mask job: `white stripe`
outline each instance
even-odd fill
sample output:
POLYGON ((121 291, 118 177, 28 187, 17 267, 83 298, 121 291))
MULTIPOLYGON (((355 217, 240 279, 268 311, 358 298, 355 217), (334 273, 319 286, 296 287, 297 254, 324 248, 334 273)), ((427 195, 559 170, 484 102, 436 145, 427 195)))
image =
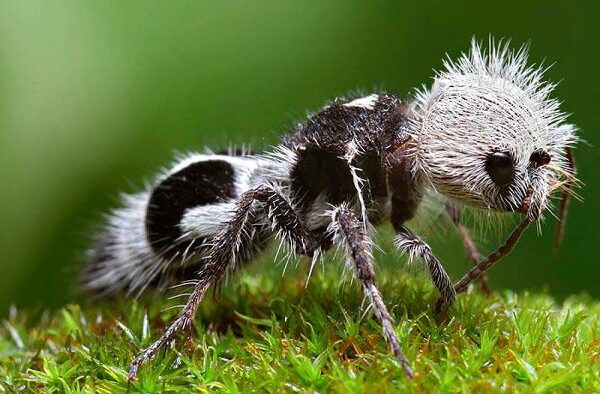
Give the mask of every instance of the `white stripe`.
POLYGON ((371 94, 371 95, 356 99, 352 101, 345 104, 343 105, 346 107, 355 107, 362 108, 370 110, 373 110, 376 103, 379 97, 379 95, 375 94, 371 94))

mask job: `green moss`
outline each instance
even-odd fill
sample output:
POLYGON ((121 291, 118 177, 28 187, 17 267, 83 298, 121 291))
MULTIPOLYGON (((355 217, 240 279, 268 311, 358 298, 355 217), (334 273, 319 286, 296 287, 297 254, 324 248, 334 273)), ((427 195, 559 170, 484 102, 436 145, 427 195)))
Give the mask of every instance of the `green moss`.
POLYGON ((505 292, 489 299, 475 291, 462 295, 444 317, 435 317, 432 306, 436 295, 424 277, 395 270, 381 270, 380 280, 382 292, 396 319, 396 329, 402 341, 405 352, 418 376, 414 381, 407 380, 385 344, 376 321, 369 314, 360 321, 361 296, 357 284, 339 286, 339 273, 333 268, 315 274, 306 288, 303 276, 241 273, 224 288, 218 300, 206 300, 199 311, 193 334, 180 336, 176 347, 162 354, 141 369, 140 378, 129 386, 125 381, 128 364, 140 349, 155 339, 177 311, 163 296, 146 303, 121 301, 89 306, 68 305, 61 310, 33 318, 25 311, 13 311, 0 328, 0 391, 107 392, 222 391, 305 391, 374 392, 388 390, 437 391, 520 391, 543 392, 563 391, 600 392, 600 303, 584 296, 573 297, 559 304, 549 295, 505 292))

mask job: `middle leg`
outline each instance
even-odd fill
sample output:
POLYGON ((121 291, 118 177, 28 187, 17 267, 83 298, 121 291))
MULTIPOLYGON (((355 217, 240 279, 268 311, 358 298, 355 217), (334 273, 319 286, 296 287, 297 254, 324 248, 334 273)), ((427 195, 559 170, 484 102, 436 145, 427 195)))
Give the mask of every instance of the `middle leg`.
POLYGON ((416 258, 423 260, 426 264, 433 282, 440 294, 440 302, 437 302, 436 309, 439 313, 444 305, 451 305, 456 297, 456 292, 453 284, 449 276, 441 262, 433 253, 430 246, 404 226, 397 227, 396 245, 401 251, 409 256, 409 260, 413 260, 416 258))
POLYGON ((330 225, 330 231, 333 235, 335 241, 346 249, 348 258, 354 267, 355 274, 361 283, 364 295, 371 304, 376 315, 381 324, 384 336, 394 354, 399 361, 405 373, 409 378, 413 378, 414 374, 410 367, 408 362, 401 349, 399 340, 394 330, 392 318, 389 313, 375 282, 375 278, 373 266, 373 259, 370 242, 365 231, 365 227, 350 208, 346 204, 332 210, 332 221, 330 225))

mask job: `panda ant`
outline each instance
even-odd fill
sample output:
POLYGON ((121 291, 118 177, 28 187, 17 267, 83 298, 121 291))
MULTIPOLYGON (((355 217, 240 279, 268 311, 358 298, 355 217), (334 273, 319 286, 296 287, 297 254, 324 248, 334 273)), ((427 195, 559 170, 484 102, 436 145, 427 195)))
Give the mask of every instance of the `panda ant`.
POLYGON ((370 228, 390 220, 395 230, 397 248, 411 259, 423 261, 439 294, 438 311, 448 306, 473 280, 480 280, 484 289, 489 292, 485 272, 511 250, 530 223, 541 221, 544 212, 551 209, 550 196, 562 190, 556 243, 562 239, 569 198, 576 181, 572 150, 577 141, 576 127, 566 122, 567 117, 551 94, 556 85, 543 81, 544 68, 527 65, 527 46, 512 52, 507 42, 495 44, 491 39, 487 50, 473 39, 470 50, 455 61, 446 58, 443 70, 436 73, 431 87, 418 90, 413 101, 406 101, 390 94, 374 94, 350 100, 336 99, 296 128, 271 150, 261 154, 190 154, 179 158, 171 167, 160 174, 144 192, 124 196, 122 207, 114 210, 89 255, 89 264, 84 275, 84 288, 103 296, 117 293, 140 294, 150 283, 192 283, 194 288, 179 316, 169 325, 160 338, 141 353, 131 364, 128 379, 136 378, 139 367, 193 323, 197 307, 210 287, 214 287, 243 263, 258 255, 273 237, 312 261, 310 271, 321 254, 334 246, 343 249, 346 260, 382 328, 383 336, 408 377, 415 376, 403 352, 391 316, 376 283, 370 228), (460 236, 473 267, 455 285, 430 246, 407 227, 406 222, 414 217, 428 191, 444 197, 447 211, 460 236), (463 206, 490 212, 522 214, 522 219, 503 245, 483 260, 460 218, 463 206))

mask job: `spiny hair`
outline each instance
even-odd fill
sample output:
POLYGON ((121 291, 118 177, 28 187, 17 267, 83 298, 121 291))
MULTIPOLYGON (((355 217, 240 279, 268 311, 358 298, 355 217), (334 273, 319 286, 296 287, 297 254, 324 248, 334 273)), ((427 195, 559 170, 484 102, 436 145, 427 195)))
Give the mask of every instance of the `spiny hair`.
POLYGON ((495 42, 491 37, 487 49, 473 38, 470 51, 462 54, 456 61, 447 56, 441 71, 437 71, 430 89, 424 87, 417 91, 413 107, 415 115, 409 130, 413 139, 414 173, 424 177, 435 189, 454 200, 476 207, 494 210, 517 210, 526 194, 530 189, 539 215, 548 205, 548 195, 567 181, 573 182, 566 151, 577 143, 576 127, 566 122, 568 115, 560 110, 560 102, 550 96, 556 85, 544 80, 545 67, 541 65, 528 65, 528 45, 512 51, 508 41, 495 42), (485 157, 494 152, 508 152, 514 163, 516 175, 508 193, 502 193, 485 171, 485 157), (543 150, 551 156, 551 163, 535 171, 530 170, 530 157, 537 150, 543 150))

